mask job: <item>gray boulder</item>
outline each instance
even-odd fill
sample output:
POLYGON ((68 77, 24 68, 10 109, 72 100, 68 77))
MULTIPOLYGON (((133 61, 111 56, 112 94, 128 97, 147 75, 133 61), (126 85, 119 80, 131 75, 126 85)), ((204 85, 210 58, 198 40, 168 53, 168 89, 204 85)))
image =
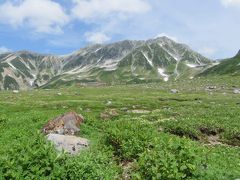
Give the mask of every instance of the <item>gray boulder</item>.
POLYGON ((240 89, 234 89, 233 92, 235 94, 240 94, 240 89))
POLYGON ((171 89, 170 92, 174 94, 176 94, 180 92, 176 89, 171 89))
POLYGON ((87 139, 74 136, 65 135, 55 134, 48 134, 47 137, 48 140, 52 142, 57 150, 60 151, 65 150, 63 151, 70 153, 68 154, 74 155, 78 154, 81 150, 86 149, 89 145, 89 141, 87 139))

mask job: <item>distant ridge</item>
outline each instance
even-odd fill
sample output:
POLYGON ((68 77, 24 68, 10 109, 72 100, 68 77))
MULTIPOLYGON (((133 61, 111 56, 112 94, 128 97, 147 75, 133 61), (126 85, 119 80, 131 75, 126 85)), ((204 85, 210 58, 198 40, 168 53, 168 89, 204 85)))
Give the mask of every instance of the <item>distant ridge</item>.
POLYGON ((238 51, 238 52, 233 58, 225 59, 221 61, 212 67, 211 67, 207 69, 202 73, 200 75, 206 76, 217 75, 240 75, 240 51, 238 51))
POLYGON ((17 89, 31 89, 37 87, 53 88, 61 86, 71 85, 77 83, 103 83, 108 84, 131 83, 158 82, 164 82, 185 78, 191 79, 197 74, 212 66, 212 61, 209 59, 194 51, 188 46, 184 44, 178 43, 165 36, 144 41, 132 40, 126 40, 108 44, 99 44, 88 46, 70 54, 61 56, 45 55, 27 51, 12 52, 0 55, 0 89, 10 90, 17 89))
POLYGON ((240 49, 237 54, 236 55, 236 56, 240 56, 240 49))

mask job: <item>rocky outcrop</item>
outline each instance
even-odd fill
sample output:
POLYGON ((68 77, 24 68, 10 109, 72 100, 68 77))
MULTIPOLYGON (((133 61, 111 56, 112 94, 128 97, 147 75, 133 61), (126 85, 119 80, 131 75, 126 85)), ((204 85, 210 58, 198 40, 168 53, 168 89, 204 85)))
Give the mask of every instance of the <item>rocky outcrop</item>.
POLYGON ((51 120, 43 127, 42 132, 46 134, 50 134, 51 133, 65 135, 65 134, 69 135, 73 135, 79 132, 80 130, 79 128, 82 123, 83 123, 84 119, 82 116, 74 112, 70 112, 55 118, 51 120))
POLYGON ((54 145, 57 150, 60 151, 64 150, 66 152, 73 155, 77 154, 81 150, 89 146, 89 141, 86 139, 75 136, 80 130, 80 125, 83 123, 84 119, 82 116, 74 112, 70 112, 55 118, 51 120, 42 128, 42 132, 47 135, 47 140, 51 141, 54 145))

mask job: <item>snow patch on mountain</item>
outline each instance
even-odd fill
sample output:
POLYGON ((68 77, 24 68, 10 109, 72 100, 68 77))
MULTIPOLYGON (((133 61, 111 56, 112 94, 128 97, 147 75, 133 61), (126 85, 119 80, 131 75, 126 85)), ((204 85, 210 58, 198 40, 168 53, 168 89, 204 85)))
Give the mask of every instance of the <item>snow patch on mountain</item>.
POLYGON ((97 48, 94 52, 96 53, 103 48, 97 48))
POLYGON ((6 62, 8 63, 17 58, 17 56, 11 54, 6 57, 6 62))
POLYGON ((9 65, 13 70, 17 70, 15 66, 13 66, 10 62, 8 63, 9 65))
POLYGON ((178 66, 180 61, 177 61, 177 63, 174 70, 174 73, 176 76, 175 80, 177 80, 177 79, 180 75, 178 71, 178 66))
POLYGON ((218 65, 221 63, 219 62, 216 62, 212 63, 213 66, 218 65))
POLYGON ((191 68, 195 68, 199 66, 198 64, 194 64, 186 63, 187 66, 191 68))
POLYGON ((149 59, 147 54, 145 53, 147 52, 142 52, 142 54, 143 54, 145 58, 152 67, 153 67, 153 63, 152 60, 149 59))
POLYGON ((165 70, 162 68, 158 68, 158 72, 160 76, 161 75, 163 78, 166 83, 169 79, 169 75, 165 74, 165 70))
POLYGON ((117 69, 117 67, 119 60, 114 60, 111 59, 104 61, 104 63, 99 65, 100 68, 104 68, 106 71, 113 71, 117 69))

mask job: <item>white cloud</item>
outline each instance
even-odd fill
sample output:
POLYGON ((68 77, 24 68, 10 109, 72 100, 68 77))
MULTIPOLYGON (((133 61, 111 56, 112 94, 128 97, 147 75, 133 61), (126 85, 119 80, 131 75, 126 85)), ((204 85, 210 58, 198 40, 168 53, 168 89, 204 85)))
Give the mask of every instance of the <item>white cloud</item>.
POLYGON ((169 35, 165 33, 161 33, 156 36, 157 37, 161 37, 165 36, 177 42, 179 41, 177 37, 169 35))
POLYGON ((233 7, 239 6, 240 8, 240 0, 221 0, 221 1, 224 6, 228 7, 232 6, 233 7))
POLYGON ((12 51, 11 50, 3 46, 1 46, 0 49, 0 54, 8 52, 12 51))
POLYGON ((105 33, 99 32, 89 32, 85 33, 86 40, 91 43, 103 43, 109 41, 111 38, 104 34, 105 33))
POLYGON ((112 14, 123 14, 125 15, 135 13, 143 13, 148 11, 152 8, 151 7, 147 2, 148 1, 140 0, 72 0, 75 4, 75 6, 72 10, 72 11, 73 16, 82 20, 86 20, 90 19, 101 18, 107 17, 112 14))
POLYGON ((44 33, 48 33, 52 34, 61 33, 62 31, 62 27, 66 24, 68 23, 69 19, 67 15, 65 13, 61 5, 51 0, 18 0, 16 1, 8 1, 0 5, 0 23, 3 23, 12 25, 13 27, 26 26, 30 28, 35 32, 44 33))

